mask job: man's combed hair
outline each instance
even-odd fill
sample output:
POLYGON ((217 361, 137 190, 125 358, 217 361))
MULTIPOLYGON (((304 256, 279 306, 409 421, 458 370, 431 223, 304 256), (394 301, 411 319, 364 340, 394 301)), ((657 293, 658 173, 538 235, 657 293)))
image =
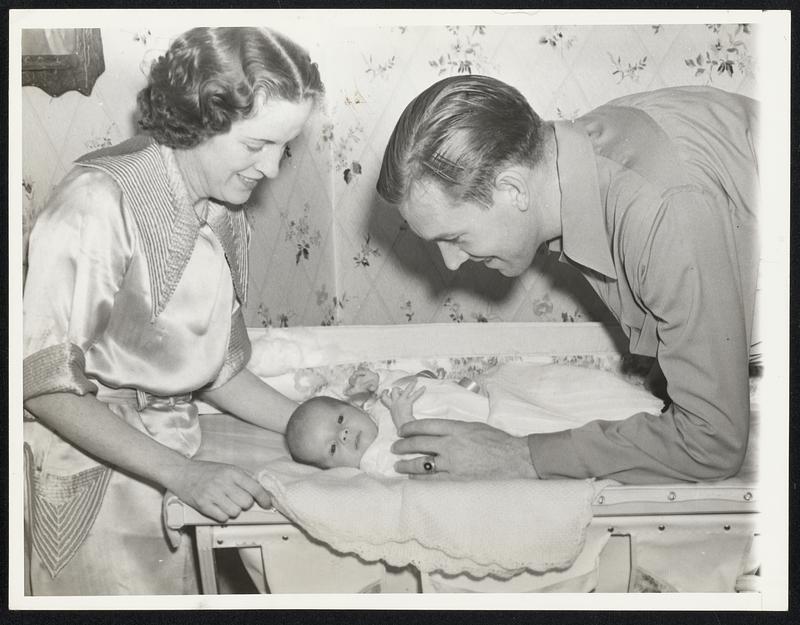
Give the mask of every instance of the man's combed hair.
POLYGON ((140 115, 139 125, 159 143, 175 148, 192 148, 211 136, 227 132, 233 122, 253 115, 259 92, 263 92, 268 100, 275 98, 298 103, 308 98, 318 101, 324 92, 318 69, 305 50, 280 34, 265 28, 238 27, 210 28, 203 27, 189 30, 174 41, 165 55, 158 58, 151 66, 148 84, 138 95, 137 101, 140 115))
POLYGON ((497 174, 505 165, 522 163, 533 165, 540 159, 543 130, 542 121, 519 91, 503 82, 486 76, 471 75, 446 78, 436 83, 417 96, 406 108, 397 123, 386 148, 377 185, 379 196, 391 203, 401 203, 406 199, 412 182, 430 180, 442 187, 455 201, 474 201, 491 206, 493 184, 497 174))

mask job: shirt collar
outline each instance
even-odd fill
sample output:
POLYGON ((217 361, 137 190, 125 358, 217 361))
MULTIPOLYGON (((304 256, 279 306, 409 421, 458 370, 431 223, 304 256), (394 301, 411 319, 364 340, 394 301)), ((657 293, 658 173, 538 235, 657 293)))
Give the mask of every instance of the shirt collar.
POLYGON ((606 234, 605 212, 602 203, 594 149, 588 135, 580 122, 556 121, 554 126, 557 149, 557 168, 561 197, 561 237, 549 243, 550 251, 559 251, 569 260, 613 279, 617 277, 606 234))
POLYGON ((177 164, 173 150, 157 143, 148 136, 137 136, 120 144, 101 149, 77 160, 80 165, 101 169, 111 175, 120 186, 139 230, 142 249, 147 261, 152 303, 152 319, 156 318, 168 303, 191 257, 201 228, 207 223, 222 247, 228 263, 236 295, 242 305, 246 300, 248 276, 247 250, 249 239, 249 230, 244 209, 229 209, 224 205, 207 201, 208 213, 203 217, 198 215, 189 197, 183 177, 177 164))
MULTIPOLYGON (((169 259, 164 259, 168 267, 181 268, 176 272, 169 272, 175 283, 180 279, 183 269, 191 256, 200 229, 206 222, 222 246, 229 266, 235 291, 241 304, 245 302, 247 293, 248 275, 247 251, 249 231, 243 206, 233 211, 221 204, 208 200, 207 205, 208 209, 204 219, 199 216, 190 201, 183 177, 180 172, 172 149, 159 144, 160 153, 165 165, 165 170, 172 193, 176 212, 173 223, 162 223, 164 231, 168 232, 169 243, 169 259)), ((171 284, 167 290, 171 293, 176 284, 171 284)))

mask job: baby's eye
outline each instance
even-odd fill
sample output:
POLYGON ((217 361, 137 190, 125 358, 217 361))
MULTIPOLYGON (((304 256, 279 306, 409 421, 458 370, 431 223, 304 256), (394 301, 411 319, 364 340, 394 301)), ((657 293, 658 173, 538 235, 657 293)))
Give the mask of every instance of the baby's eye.
POLYGON ((338 424, 342 424, 343 422, 343 415, 339 415, 337 421, 338 424))
POLYGON ((334 443, 330 445, 329 455, 333 456, 336 452, 336 444, 334 443))

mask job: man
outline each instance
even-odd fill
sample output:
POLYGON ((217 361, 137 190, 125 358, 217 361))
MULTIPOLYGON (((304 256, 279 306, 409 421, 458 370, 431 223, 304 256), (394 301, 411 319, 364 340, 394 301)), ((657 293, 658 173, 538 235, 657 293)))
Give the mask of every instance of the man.
POLYGON ((514 438, 486 425, 422 420, 404 426, 394 452, 429 455, 399 462, 398 471, 433 479, 448 475, 559 478, 608 477, 627 483, 721 479, 736 474, 746 453, 749 425, 748 361, 752 342, 758 260, 756 225, 758 163, 756 153, 756 102, 711 88, 683 87, 638 94, 617 99, 574 121, 544 122, 515 88, 486 76, 457 76, 440 81, 415 98, 401 116, 387 146, 377 187, 381 197, 395 205, 417 236, 437 243, 447 266, 454 271, 466 260, 481 262, 509 277, 525 272, 542 243, 580 271, 616 317, 629 338, 631 352, 655 357, 667 381, 671 405, 661 414, 636 414, 620 421, 595 421, 574 430, 514 438))

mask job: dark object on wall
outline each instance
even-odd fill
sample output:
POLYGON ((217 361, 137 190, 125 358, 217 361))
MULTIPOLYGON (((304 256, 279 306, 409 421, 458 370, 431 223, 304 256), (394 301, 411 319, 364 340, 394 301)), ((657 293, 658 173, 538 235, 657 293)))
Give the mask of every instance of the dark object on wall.
POLYGON ((105 70, 100 29, 24 29, 22 33, 22 85, 38 87, 55 98, 70 90, 76 90, 85 96, 89 96, 97 79, 105 70))

